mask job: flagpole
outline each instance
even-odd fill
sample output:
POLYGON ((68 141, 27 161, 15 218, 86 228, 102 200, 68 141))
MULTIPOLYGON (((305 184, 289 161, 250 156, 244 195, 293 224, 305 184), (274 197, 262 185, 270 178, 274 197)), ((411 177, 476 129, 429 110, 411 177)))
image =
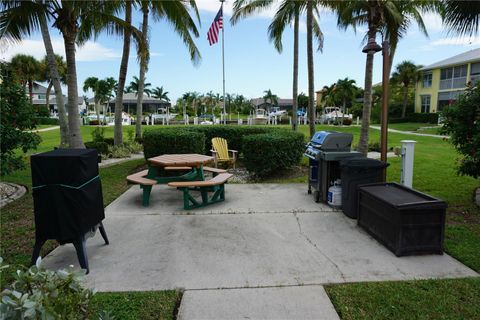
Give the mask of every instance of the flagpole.
POLYGON ((224 36, 225 22, 223 18, 223 4, 225 0, 220 0, 221 4, 222 14, 222 61, 223 81, 223 108, 224 124, 226 124, 226 117, 225 98, 225 70, 224 51, 224 36))

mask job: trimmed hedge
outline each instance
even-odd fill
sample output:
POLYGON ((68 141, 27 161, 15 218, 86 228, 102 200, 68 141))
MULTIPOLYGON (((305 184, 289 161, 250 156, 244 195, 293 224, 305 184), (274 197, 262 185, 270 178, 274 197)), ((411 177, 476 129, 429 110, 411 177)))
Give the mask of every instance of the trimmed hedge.
POLYGON ((300 133, 285 130, 281 131, 279 130, 270 133, 245 136, 243 139, 243 147, 242 151, 244 156, 244 163, 248 171, 252 172, 259 176, 266 176, 281 169, 285 169, 300 163, 305 147, 304 136, 300 133))
POLYGON ((211 140, 216 137, 221 137, 227 140, 229 149, 241 151, 242 149, 242 138, 248 135, 266 133, 272 130, 279 130, 277 129, 258 126, 240 126, 218 125, 211 126, 189 126, 184 129, 194 132, 200 132, 204 134, 205 138, 205 150, 207 154, 210 154, 210 150, 212 149, 211 140))
POLYGON ((185 128, 163 128, 156 130, 148 130, 144 132, 143 139, 144 155, 146 159, 160 155, 167 154, 183 154, 190 153, 205 154, 205 135, 200 132, 195 132, 191 130, 185 130, 185 128))
POLYGON ((261 126, 235 126, 215 125, 213 126, 197 126, 151 129, 147 129, 143 135, 144 154, 146 159, 163 154, 180 153, 191 153, 210 154, 211 146, 211 138, 220 137, 227 139, 229 149, 237 150, 244 156, 245 164, 248 170, 260 176, 264 176, 277 170, 287 168, 300 162, 305 146, 303 134, 280 128, 261 126))
POLYGON ((59 119, 55 118, 45 117, 36 117, 34 120, 35 124, 40 125, 59 125, 59 119))

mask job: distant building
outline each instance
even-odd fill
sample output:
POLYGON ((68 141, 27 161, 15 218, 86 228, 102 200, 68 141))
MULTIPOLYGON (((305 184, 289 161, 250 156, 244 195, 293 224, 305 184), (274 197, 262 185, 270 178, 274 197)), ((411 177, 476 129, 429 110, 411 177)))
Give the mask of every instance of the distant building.
MULTIPOLYGON (((143 102, 142 104, 143 108, 143 112, 154 113, 160 113, 159 109, 164 109, 171 106, 170 102, 148 96, 144 94, 143 97, 143 102)), ((124 93, 123 98, 123 111, 131 114, 135 114, 137 109, 137 93, 124 93)), ((115 98, 112 98, 109 102, 108 106, 110 112, 115 112, 115 98)))
POLYGON ((447 105, 455 101, 460 94, 463 93, 470 80, 473 85, 480 80, 480 48, 479 48, 452 57, 421 68, 422 76, 416 85, 415 98, 415 112, 430 113, 439 112, 447 105))
MULTIPOLYGON (((259 108, 267 110, 270 110, 274 105, 268 101, 264 101, 266 100, 262 98, 254 98, 256 99, 251 99, 250 101, 257 109, 259 108)), ((293 99, 281 99, 279 98, 276 106, 280 108, 282 110, 288 110, 286 111, 292 110, 293 106, 293 99)))
MULTIPOLYGON (((35 106, 46 106, 47 102, 46 103, 47 87, 44 86, 36 82, 33 82, 32 93, 33 96, 32 103, 35 106)), ((58 109, 56 99, 56 95, 53 87, 49 96, 49 102, 48 108, 51 113, 57 113, 58 109)), ((83 98, 84 97, 78 97, 77 100, 78 112, 82 113, 86 111, 87 106, 83 98)), ((65 106, 68 102, 68 98, 63 94, 65 106)), ((27 85, 26 90, 27 97, 29 97, 29 90, 27 85)))

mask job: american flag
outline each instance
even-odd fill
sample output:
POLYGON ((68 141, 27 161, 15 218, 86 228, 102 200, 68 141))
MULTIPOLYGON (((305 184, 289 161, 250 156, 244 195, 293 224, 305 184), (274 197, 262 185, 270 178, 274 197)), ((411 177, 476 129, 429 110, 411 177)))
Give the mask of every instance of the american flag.
POLYGON ((207 34, 207 38, 209 42, 210 46, 218 42, 218 40, 219 30, 223 28, 223 12, 222 7, 221 7, 211 25, 207 34))

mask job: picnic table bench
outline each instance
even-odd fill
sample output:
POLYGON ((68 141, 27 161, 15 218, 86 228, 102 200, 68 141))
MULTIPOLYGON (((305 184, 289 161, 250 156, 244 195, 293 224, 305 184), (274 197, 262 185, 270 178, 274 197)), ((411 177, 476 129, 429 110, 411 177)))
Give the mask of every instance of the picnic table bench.
POLYGON ((168 186, 177 188, 183 191, 184 209, 191 209, 201 207, 222 201, 224 201, 225 197, 225 191, 224 186, 228 179, 232 177, 233 175, 229 173, 220 173, 212 178, 213 179, 202 181, 195 181, 173 182, 168 183, 168 186), (191 196, 190 191, 199 191, 201 195, 201 203, 191 196), (208 192, 213 192, 212 196, 209 198, 208 192))

